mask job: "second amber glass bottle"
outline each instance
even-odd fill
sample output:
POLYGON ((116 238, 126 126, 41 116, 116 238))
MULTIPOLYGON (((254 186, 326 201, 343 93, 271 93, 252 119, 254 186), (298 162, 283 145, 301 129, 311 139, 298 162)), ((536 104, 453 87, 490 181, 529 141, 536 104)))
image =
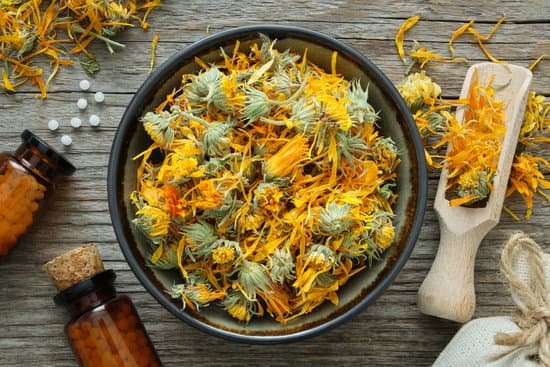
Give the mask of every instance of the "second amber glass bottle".
POLYGON ((63 305, 68 309, 73 319, 66 326, 65 331, 81 366, 86 367, 152 367, 161 366, 160 361, 147 335, 143 325, 129 297, 122 295, 117 296, 113 283, 115 279, 115 274, 111 269, 99 273, 59 293, 55 298, 56 303, 63 305))

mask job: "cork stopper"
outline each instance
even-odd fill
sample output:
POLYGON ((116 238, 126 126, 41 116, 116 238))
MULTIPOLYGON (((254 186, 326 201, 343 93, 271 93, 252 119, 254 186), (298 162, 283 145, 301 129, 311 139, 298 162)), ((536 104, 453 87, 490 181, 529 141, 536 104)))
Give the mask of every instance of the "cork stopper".
POLYGON ((91 276, 104 270, 103 264, 98 250, 95 244, 87 244, 72 250, 53 259, 44 265, 43 270, 47 272, 55 286, 60 292, 74 285, 91 276))

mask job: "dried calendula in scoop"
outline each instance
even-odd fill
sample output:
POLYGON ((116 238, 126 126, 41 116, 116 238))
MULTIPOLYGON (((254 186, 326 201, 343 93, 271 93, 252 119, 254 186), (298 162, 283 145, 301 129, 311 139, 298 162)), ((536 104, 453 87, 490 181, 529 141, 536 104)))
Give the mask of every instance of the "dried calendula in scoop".
POLYGON ((494 98, 494 90, 491 76, 484 85, 480 83, 476 72, 473 78, 467 99, 463 122, 458 122, 453 115, 447 114, 448 122, 447 131, 443 134, 440 142, 433 147, 437 148, 449 142, 450 147, 444 160, 449 171, 447 193, 453 199, 448 202, 452 206, 456 206, 478 202, 488 198, 496 172, 505 133, 505 124, 504 103, 494 98))
POLYGON ((330 73, 307 60, 307 52, 303 55, 276 50, 274 42, 263 36, 261 44, 253 44, 248 52, 242 52, 238 41, 231 53, 222 52, 222 60, 212 66, 195 59, 203 69, 196 74, 184 75, 180 86, 154 111, 143 115, 143 126, 154 143, 135 159, 140 159, 137 188, 130 196, 137 210, 134 224, 151 242, 150 266, 161 269, 177 269, 183 279, 168 292, 183 301, 183 306, 196 309, 215 302, 236 319, 244 321, 267 313, 282 323, 310 312, 325 301, 338 303, 337 291, 350 277, 364 269, 394 242, 395 230, 392 221, 396 170, 400 161, 397 148, 391 138, 381 136, 375 124, 379 115, 368 102, 368 89, 357 81, 348 81, 336 73, 337 53, 333 54, 330 73))

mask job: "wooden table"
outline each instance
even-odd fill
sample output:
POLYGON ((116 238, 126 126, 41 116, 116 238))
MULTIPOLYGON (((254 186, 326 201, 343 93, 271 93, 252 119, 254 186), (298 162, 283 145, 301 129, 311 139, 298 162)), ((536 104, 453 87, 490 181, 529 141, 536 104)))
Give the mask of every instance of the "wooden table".
MULTIPOLYGON (((116 270, 118 288, 133 298, 165 366, 319 365, 354 366, 429 366, 461 325, 422 315, 415 305, 416 293, 432 262, 439 240, 438 223, 432 207, 437 178, 434 173, 430 178, 430 199, 421 235, 412 256, 392 286, 367 310, 345 325, 309 340, 290 345, 256 346, 237 344, 206 335, 185 324, 163 309, 142 287, 126 264, 112 229, 108 208, 106 186, 107 165, 111 142, 124 109, 147 75, 151 42, 154 32, 160 35, 157 65, 173 53, 210 33, 246 24, 282 23, 322 31, 348 43, 370 58, 396 83, 406 69, 396 55, 393 39, 401 21, 417 13, 423 20, 407 35, 442 53, 447 53, 447 40, 452 31, 468 19, 475 19, 483 33, 504 13, 509 18, 488 45, 496 57, 527 67, 541 53, 550 54, 550 2, 542 0, 516 2, 488 1, 399 1, 377 2, 336 0, 328 1, 183 1, 167 0, 162 8, 151 15, 151 31, 132 30, 124 32, 117 38, 128 46, 111 57, 101 43, 93 47, 103 69, 92 82, 92 91, 102 91, 107 95, 104 105, 92 105, 80 114, 75 103, 80 96, 93 100, 92 94, 79 91, 78 82, 86 76, 78 66, 61 71, 45 101, 39 100, 30 85, 15 95, 0 97, 0 150, 13 150, 18 144, 21 130, 30 128, 62 151, 80 170, 60 187, 51 206, 7 258, 0 262, 0 366, 72 366, 76 363, 62 331, 68 314, 53 303, 54 288, 40 268, 45 261, 81 243, 98 242, 107 267, 116 270), (91 128, 85 121, 92 112, 103 119, 99 128, 91 128), (62 149, 60 136, 69 133, 75 141, 70 149, 62 149), (80 116, 85 122, 79 130, 73 130, 68 123, 73 116, 80 116), (53 118, 60 120, 61 128, 54 134, 47 129, 47 121, 53 118)), ((476 264, 477 317, 506 314, 513 310, 512 301, 498 274, 499 250, 511 231, 522 229, 542 245, 548 247, 550 205, 536 198, 536 211, 530 221, 517 223, 504 213, 500 223, 481 244, 476 264)), ((437 64, 428 69, 449 97, 458 95, 467 64, 437 64)), ((550 97, 550 61, 543 61, 535 73, 533 88, 550 97)), ((456 50, 473 62, 485 60, 484 56, 470 38, 465 37, 456 42, 456 50)), ((508 206, 522 214, 521 199, 513 198, 508 206)))

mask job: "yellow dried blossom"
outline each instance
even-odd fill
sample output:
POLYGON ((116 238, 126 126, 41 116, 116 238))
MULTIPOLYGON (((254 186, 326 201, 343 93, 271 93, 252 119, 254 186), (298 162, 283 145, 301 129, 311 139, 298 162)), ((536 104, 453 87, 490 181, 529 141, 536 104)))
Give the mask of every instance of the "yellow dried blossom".
POLYGON ((233 249, 232 248, 224 247, 219 247, 212 252, 212 257, 215 263, 222 265, 225 264, 229 263, 233 261, 235 257, 235 253, 233 249))
POLYGON ((307 139, 299 135, 298 135, 289 141, 277 152, 266 161, 264 168, 264 173, 266 177, 271 178, 284 177, 289 176, 300 162, 307 158, 307 153, 309 148, 307 139))
POLYGON ((418 105, 429 99, 437 99, 441 94, 441 89, 439 85, 433 82, 431 78, 426 75, 425 71, 420 71, 422 72, 412 74, 408 76, 397 85, 398 90, 405 100, 409 107, 418 105))
POLYGON ((159 239, 165 237, 168 233, 170 223, 171 219, 170 214, 158 208, 146 205, 139 209, 136 213, 137 217, 134 223, 138 224, 151 239, 159 239))
POLYGON ((375 236, 375 240, 379 247, 384 250, 391 246, 395 236, 395 231, 393 226, 391 223, 387 223, 382 226, 382 227, 378 229, 375 236))

